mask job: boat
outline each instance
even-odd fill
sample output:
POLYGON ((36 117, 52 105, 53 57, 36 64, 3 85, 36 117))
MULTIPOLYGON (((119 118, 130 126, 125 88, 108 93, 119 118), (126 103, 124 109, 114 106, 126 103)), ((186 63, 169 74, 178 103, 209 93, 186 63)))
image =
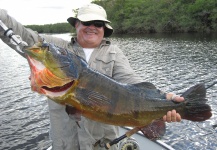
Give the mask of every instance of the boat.
MULTIPOLYGON (((154 141, 150 140, 144 136, 143 135, 141 132, 137 132, 137 133, 132 135, 131 137, 123 139, 123 140, 118 143, 119 145, 119 150, 145 150, 143 149, 150 150, 176 150, 170 146, 162 141, 160 140, 158 140, 154 141)), ((128 127, 120 127, 119 129, 120 135, 122 135, 126 133, 126 132, 130 130, 130 128, 128 127)), ((46 150, 52 150, 52 147, 50 147, 46 150)))
MULTIPOLYGON (((150 150, 176 150, 170 146, 162 141, 160 140, 156 140, 154 141, 150 140, 143 135, 140 131, 135 134, 134 134, 130 137, 122 140, 121 142, 120 140, 119 150, 145 150, 143 149, 150 150)), ((119 129, 120 135, 122 135, 126 133, 126 132, 130 130, 130 128, 128 127, 120 127, 119 129)))

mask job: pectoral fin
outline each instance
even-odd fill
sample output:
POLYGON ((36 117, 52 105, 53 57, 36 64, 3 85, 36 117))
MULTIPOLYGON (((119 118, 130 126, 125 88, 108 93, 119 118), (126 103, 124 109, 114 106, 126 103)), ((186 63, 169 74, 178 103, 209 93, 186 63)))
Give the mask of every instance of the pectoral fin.
POLYGON ((77 93, 77 97, 79 97, 80 102, 86 105, 91 106, 106 106, 110 105, 111 101, 110 99, 103 95, 101 95, 101 94, 90 90, 84 89, 80 89, 75 93, 77 93))

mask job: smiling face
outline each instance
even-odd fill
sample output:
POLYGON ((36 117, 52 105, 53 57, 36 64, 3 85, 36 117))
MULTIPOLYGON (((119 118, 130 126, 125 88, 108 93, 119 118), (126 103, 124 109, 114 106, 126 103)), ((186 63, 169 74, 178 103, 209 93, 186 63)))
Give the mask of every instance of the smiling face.
POLYGON ((104 27, 96 27, 93 25, 87 26, 83 25, 80 21, 77 21, 75 25, 75 26, 77 33, 77 40, 81 47, 86 48, 95 48, 95 47, 99 46, 104 36, 104 27))

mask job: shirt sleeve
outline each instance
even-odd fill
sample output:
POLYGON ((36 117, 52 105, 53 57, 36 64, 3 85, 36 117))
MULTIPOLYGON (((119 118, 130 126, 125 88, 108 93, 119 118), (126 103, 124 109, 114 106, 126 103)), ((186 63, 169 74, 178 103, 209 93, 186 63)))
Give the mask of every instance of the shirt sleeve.
MULTIPOLYGON (((8 14, 6 10, 2 9, 0 9, 0 19, 7 27, 12 29, 15 35, 19 35, 22 39, 24 41, 30 46, 34 45, 34 43, 38 42, 39 37, 37 33, 30 29, 26 28, 20 23, 14 19, 14 18, 9 15, 8 14)), ((1 28, 0 30, 0 37, 3 41, 4 42, 12 48, 15 49, 15 48, 11 43, 10 45, 10 40, 5 35, 4 37, 4 32, 1 28)))
MULTIPOLYGON (((0 19, 7 27, 12 29, 15 35, 19 35, 22 39, 24 41, 29 45, 27 46, 32 46, 36 43, 42 40, 42 39, 46 41, 46 42, 50 42, 56 44, 56 45, 64 48, 68 48, 70 46, 69 43, 71 42, 49 35, 39 35, 38 32, 32 30, 28 28, 27 28, 20 23, 8 14, 6 10, 2 9, 0 9, 0 19)), ((5 43, 13 49, 17 49, 15 48, 17 47, 10 43, 10 39, 8 37, 4 36, 4 32, 2 28, 0 28, 0 37, 4 43, 5 43)))

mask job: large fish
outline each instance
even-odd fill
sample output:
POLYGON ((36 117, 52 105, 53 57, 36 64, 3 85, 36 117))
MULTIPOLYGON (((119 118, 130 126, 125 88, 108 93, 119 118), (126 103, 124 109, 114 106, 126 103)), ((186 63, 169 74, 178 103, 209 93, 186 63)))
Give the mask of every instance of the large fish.
POLYGON ((47 96, 52 100, 60 104, 74 106, 83 116, 96 121, 120 126, 143 127, 149 125, 155 120, 159 119, 169 111, 175 109, 182 117, 184 119, 195 121, 203 121, 211 117, 211 109, 206 100, 206 90, 204 84, 199 84, 192 87, 182 95, 185 99, 185 101, 180 103, 174 103, 176 102, 166 100, 165 94, 159 90, 152 84, 147 82, 135 84, 128 84, 120 83, 105 75, 104 75, 97 71, 90 68, 85 60, 69 51, 49 43, 38 43, 37 45, 25 50, 31 70, 31 84, 32 90, 47 96))

